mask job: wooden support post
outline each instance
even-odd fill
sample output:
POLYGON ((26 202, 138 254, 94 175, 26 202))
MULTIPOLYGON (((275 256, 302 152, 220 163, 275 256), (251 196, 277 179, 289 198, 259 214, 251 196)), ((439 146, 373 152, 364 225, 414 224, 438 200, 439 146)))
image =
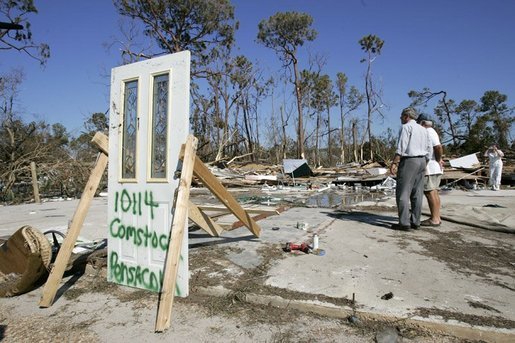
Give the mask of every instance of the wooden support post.
POLYGON ((204 213, 201 208, 198 207, 190 201, 189 204, 188 215, 189 219, 193 221, 196 224, 205 231, 212 236, 219 237, 222 232, 223 232, 223 228, 218 224, 213 221, 208 215, 204 213))
POLYGON ((44 288, 42 297, 39 304, 40 307, 48 307, 52 305, 54 299, 59 285, 69 260, 84 221, 91 202, 97 189, 108 162, 108 157, 103 153, 99 153, 99 157, 89 179, 74 215, 68 232, 62 244, 50 274, 44 288))
POLYGON ((58 287, 64 273, 84 221, 91 202, 97 189, 108 162, 108 157, 104 152, 100 152, 94 168, 86 185, 77 208, 75 212, 67 234, 62 244, 49 276, 45 284, 39 306, 45 308, 51 306, 56 295, 58 287))
POLYGON ((36 166, 35 162, 31 162, 30 164, 32 179, 32 184, 33 188, 34 198, 35 203, 41 203, 39 191, 39 187, 37 181, 37 177, 36 166))
POLYGON ((175 205, 175 210, 172 223, 170 239, 164 268, 163 287, 161 291, 155 330, 157 332, 161 332, 170 326, 172 308, 174 296, 181 246, 184 233, 184 228, 187 224, 189 198, 191 182, 195 161, 197 144, 198 140, 193 136, 189 134, 184 149, 184 154, 183 163, 175 205))
POLYGON ((204 186, 210 190, 239 220, 243 222, 246 227, 258 238, 261 230, 259 226, 240 205, 215 176, 210 171, 203 163, 198 156, 195 156, 194 175, 200 179, 204 186))

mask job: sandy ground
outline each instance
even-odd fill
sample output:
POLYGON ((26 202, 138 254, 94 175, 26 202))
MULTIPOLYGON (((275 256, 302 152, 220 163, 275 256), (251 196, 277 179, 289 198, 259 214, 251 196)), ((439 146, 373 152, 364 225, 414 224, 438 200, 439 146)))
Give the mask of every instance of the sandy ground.
MULTIPOLYGON (((6 342, 43 341, 76 342, 111 341, 115 342, 130 341, 149 342, 174 340, 184 342, 367 342, 397 337, 406 342, 509 342, 515 340, 515 237, 509 233, 494 231, 501 228, 505 231, 514 229, 515 194, 510 189, 499 192, 482 191, 472 192, 453 191, 442 194, 442 213, 456 221, 446 221, 440 227, 408 232, 391 231, 388 226, 396 220, 394 200, 389 196, 346 209, 294 208, 259 222, 263 230, 260 239, 253 238, 245 228, 225 233, 219 239, 209 238, 199 230, 190 231, 190 297, 174 301, 171 328, 163 333, 154 333, 158 299, 156 294, 111 284, 105 281, 105 269, 88 266, 82 273, 66 275, 54 305, 46 309, 37 308, 42 288, 17 297, 0 299, 0 339, 6 342), (310 242, 317 232, 323 254, 286 253, 281 250, 285 242, 310 242), (298 222, 305 223, 306 231, 298 228, 298 222)), ((4 207, 0 207, 0 237, 7 236, 23 225, 31 225, 43 231, 53 229, 65 231, 77 204, 77 200, 4 207)), ((106 238, 106 198, 95 198, 80 235, 89 240, 106 238)))

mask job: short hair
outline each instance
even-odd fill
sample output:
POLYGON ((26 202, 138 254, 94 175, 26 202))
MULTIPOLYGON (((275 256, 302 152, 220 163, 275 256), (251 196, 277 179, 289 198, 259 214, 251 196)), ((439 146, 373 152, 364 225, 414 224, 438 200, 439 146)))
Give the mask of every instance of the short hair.
POLYGON ((423 114, 420 114, 417 119, 417 123, 424 126, 425 125, 430 127, 434 124, 433 123, 428 117, 423 114))
POLYGON ((404 109, 403 110, 401 114, 402 115, 406 115, 413 119, 417 119, 418 115, 416 111, 413 107, 408 107, 404 109))

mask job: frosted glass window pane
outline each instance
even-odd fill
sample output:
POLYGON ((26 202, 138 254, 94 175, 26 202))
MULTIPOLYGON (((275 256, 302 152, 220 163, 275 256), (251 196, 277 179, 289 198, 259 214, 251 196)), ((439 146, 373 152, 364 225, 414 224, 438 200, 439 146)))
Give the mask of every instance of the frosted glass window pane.
POLYGON ((137 111, 138 99, 138 80, 126 82, 124 92, 124 104, 122 140, 122 178, 127 179, 136 179, 136 154, 137 132, 137 121, 138 115, 137 111))
POLYGON ((169 76, 167 74, 154 77, 153 87, 152 110, 152 134, 151 165, 151 178, 166 178, 167 158, 167 143, 168 121, 168 92, 169 76))

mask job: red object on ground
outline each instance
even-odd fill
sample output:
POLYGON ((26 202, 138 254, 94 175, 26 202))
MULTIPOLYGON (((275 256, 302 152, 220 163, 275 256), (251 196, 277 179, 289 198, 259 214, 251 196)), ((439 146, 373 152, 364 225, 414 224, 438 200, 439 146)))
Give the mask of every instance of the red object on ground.
POLYGON ((285 253, 286 252, 290 252, 294 250, 299 250, 305 253, 309 253, 310 248, 308 244, 304 243, 298 244, 294 244, 290 242, 287 242, 284 248, 285 253))

